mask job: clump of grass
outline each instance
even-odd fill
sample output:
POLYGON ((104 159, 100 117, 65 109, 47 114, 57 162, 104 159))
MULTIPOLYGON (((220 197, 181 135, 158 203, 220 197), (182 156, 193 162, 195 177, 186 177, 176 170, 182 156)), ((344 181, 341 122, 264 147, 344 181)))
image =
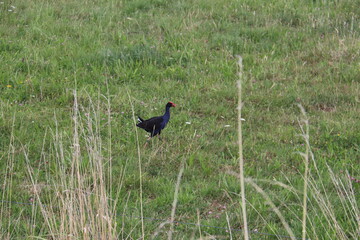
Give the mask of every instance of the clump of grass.
MULTIPOLYGON (((345 173, 349 176, 345 179, 340 176, 336 175, 331 167, 326 162, 327 170, 327 174, 331 180, 330 184, 323 179, 324 171, 319 169, 312 151, 309 139, 309 121, 304 108, 299 105, 303 118, 299 122, 302 133, 301 135, 305 143, 305 152, 299 152, 304 159, 305 171, 303 175, 304 185, 302 191, 297 189, 290 185, 276 181, 248 178, 244 178, 239 174, 232 171, 227 171, 228 174, 235 176, 240 179, 243 178, 245 182, 252 186, 263 198, 265 203, 269 204, 280 220, 283 226, 291 239, 299 239, 296 235, 295 228, 292 228, 290 222, 294 222, 294 220, 301 222, 302 230, 302 239, 323 239, 324 237, 328 239, 358 239, 360 232, 360 226, 359 221, 360 213, 353 182, 348 172, 345 173), (269 188, 266 190, 254 182, 259 182, 270 183, 274 186, 279 186, 290 194, 295 196, 302 208, 302 218, 299 217, 297 212, 293 211, 286 205, 290 204, 283 200, 279 206, 285 206, 286 211, 292 211, 293 220, 286 218, 278 206, 269 195, 273 191, 269 188), (317 223, 321 221, 320 225, 317 223)), ((254 209, 266 223, 271 222, 266 220, 266 216, 262 212, 254 209)), ((274 232, 278 237, 278 234, 274 232)))
POLYGON ((303 200, 303 217, 302 221, 303 225, 303 233, 302 238, 306 239, 306 232, 311 230, 314 237, 319 238, 318 232, 325 232, 330 238, 345 239, 355 239, 359 237, 360 231, 359 217, 360 213, 352 183, 349 179, 345 181, 334 173, 332 168, 326 163, 327 169, 327 173, 330 177, 332 185, 329 187, 325 187, 326 184, 323 179, 323 171, 318 168, 314 155, 312 152, 309 137, 309 122, 304 108, 300 106, 303 117, 301 126, 302 134, 305 144, 306 149, 304 153, 301 153, 305 161, 304 185, 303 200), (325 223, 321 226, 315 226, 313 220, 318 217, 325 219, 325 223), (311 205, 311 209, 317 205, 316 209, 320 209, 320 213, 315 212, 309 213, 308 212, 307 202, 309 201, 311 205), (340 208, 343 214, 339 214, 339 205, 337 204, 340 200, 341 206, 340 208), (310 223, 311 227, 307 227, 306 220, 307 218, 310 223), (310 165, 313 170, 313 173, 310 172, 310 165), (332 190, 337 193, 333 195, 332 190), (305 127, 305 131, 302 126, 303 124, 305 127), (309 187, 309 195, 307 190, 309 187))
MULTIPOLYGON (((53 174, 48 172, 49 181, 54 187, 53 191, 43 196, 36 190, 35 197, 37 205, 40 209, 43 218, 46 226, 43 234, 51 236, 54 239, 67 239, 71 238, 84 239, 118 239, 116 213, 117 199, 111 199, 109 189, 112 189, 112 185, 107 186, 107 183, 113 184, 107 181, 108 174, 112 169, 106 169, 112 165, 106 163, 106 159, 103 152, 103 140, 100 134, 100 123, 99 114, 97 106, 89 98, 88 114, 84 115, 80 109, 78 102, 77 92, 74 90, 74 103, 72 115, 73 124, 72 127, 73 132, 72 143, 67 150, 62 139, 63 137, 56 128, 53 134, 53 142, 57 172, 53 174)), ((38 183, 37 175, 33 168, 27 150, 23 151, 26 159, 28 172, 32 185, 35 187, 38 183)), ((46 162, 51 159, 45 159, 46 162)))

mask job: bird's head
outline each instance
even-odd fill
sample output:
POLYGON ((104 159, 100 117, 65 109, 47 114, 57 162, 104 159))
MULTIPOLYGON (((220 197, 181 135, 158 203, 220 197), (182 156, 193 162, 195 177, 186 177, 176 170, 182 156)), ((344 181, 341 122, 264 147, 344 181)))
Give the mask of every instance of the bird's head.
POLYGON ((166 106, 169 107, 176 107, 176 105, 172 102, 168 102, 166 106))

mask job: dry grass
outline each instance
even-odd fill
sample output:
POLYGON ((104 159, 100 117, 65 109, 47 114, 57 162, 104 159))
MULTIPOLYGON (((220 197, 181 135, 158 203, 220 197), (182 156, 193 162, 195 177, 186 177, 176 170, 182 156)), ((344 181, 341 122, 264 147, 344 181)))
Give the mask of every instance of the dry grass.
POLYGON ((239 174, 240 178, 241 198, 242 215, 243 221, 244 239, 247 240, 249 239, 248 226, 247 220, 246 199, 245 193, 244 172, 244 162, 243 153, 242 132, 242 119, 241 112, 243 104, 242 101, 242 95, 243 73, 243 68, 242 57, 238 55, 238 75, 239 79, 237 83, 238 91, 238 131, 239 163, 239 174))
MULTIPOLYGON (((298 200, 303 212, 302 220, 294 213, 294 218, 302 222, 302 239, 307 239, 307 235, 315 236, 315 239, 330 239, 334 231, 338 239, 344 240, 351 239, 357 239, 360 235, 360 213, 353 184, 351 177, 348 172, 345 180, 341 177, 335 174, 328 164, 327 167, 327 172, 331 178, 332 184, 331 188, 336 192, 336 195, 332 194, 326 186, 321 177, 325 174, 318 169, 314 155, 311 150, 309 127, 309 121, 306 113, 303 107, 299 106, 303 117, 299 124, 302 132, 301 136, 305 143, 305 152, 299 152, 304 159, 305 171, 303 175, 304 186, 302 191, 296 189, 292 186, 276 181, 257 179, 245 178, 240 174, 227 169, 227 173, 236 177, 252 186, 264 199, 264 203, 268 204, 278 217, 291 239, 298 239, 292 229, 290 223, 291 219, 286 219, 283 214, 267 192, 272 192, 269 189, 265 190, 254 181, 259 182, 269 183, 275 186, 279 186, 290 193, 295 195, 298 200), (321 218, 326 220, 321 226, 314 224, 316 218, 321 218), (344 218, 339 215, 339 206, 342 209, 344 218), (334 205, 334 200, 338 200, 341 205, 334 205), (309 212, 309 209, 320 209, 320 212, 315 211, 309 212), (301 198, 298 193, 302 193, 302 204, 300 204, 301 198), (318 234, 326 231, 326 236, 318 234), (310 169, 314 170, 311 173, 310 169)), ((255 209, 265 223, 267 217, 255 209)), ((286 206, 286 201, 281 204, 286 206)))
MULTIPOLYGON (((43 197, 39 191, 34 192, 36 202, 40 209, 43 218, 46 224, 44 233, 54 239, 118 239, 118 234, 116 216, 116 207, 117 199, 110 199, 108 189, 111 189, 111 185, 107 187, 107 182, 108 173, 111 172, 111 164, 106 164, 106 159, 102 153, 102 140, 100 136, 100 128, 98 116, 98 106, 90 101, 88 110, 92 110, 90 114, 84 115, 79 109, 77 93, 78 92, 74 91, 73 124, 73 143, 70 149, 65 149, 61 136, 56 129, 53 137, 57 168, 59 172, 55 174, 48 175, 54 185, 53 194, 43 197)), ((37 175, 32 166, 26 147, 24 147, 24 153, 27 164, 27 168, 29 177, 33 186, 37 187, 37 175)))
POLYGON ((307 207, 308 191, 307 193, 308 185, 309 164, 310 145, 309 134, 309 122, 304 108, 300 105, 298 105, 301 111, 303 118, 301 122, 305 125, 305 131, 301 123, 300 125, 302 133, 302 135, 306 145, 305 146, 306 148, 305 153, 301 153, 304 159, 305 170, 304 177, 303 200, 303 203, 302 207, 303 207, 302 228, 302 239, 305 240, 306 238, 306 227, 307 211, 307 207))

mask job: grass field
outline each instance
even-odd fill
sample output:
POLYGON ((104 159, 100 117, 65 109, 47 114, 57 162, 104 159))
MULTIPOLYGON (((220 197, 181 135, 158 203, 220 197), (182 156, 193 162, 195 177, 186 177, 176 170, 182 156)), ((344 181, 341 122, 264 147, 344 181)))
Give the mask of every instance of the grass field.
POLYGON ((238 69, 236 55, 243 57, 242 102, 242 128, 247 219, 251 239, 282 239, 287 235, 301 239, 303 235, 304 194, 306 200, 306 239, 357 239, 360 233, 360 21, 360 0, 287 1, 231 0, 135 0, 129 1, 102 0, 92 1, 58 0, 1 0, 0 5, 0 205, 0 239, 240 239, 244 232, 230 229, 244 229, 240 195, 237 109, 238 93, 236 85, 238 69), (176 103, 177 107, 171 109, 171 120, 160 138, 155 138, 145 147, 147 133, 135 127, 135 118, 138 114, 144 118, 161 115, 168 100, 176 103), (305 177, 306 168, 305 159, 309 159, 309 175, 305 177), (306 110, 306 117, 301 113, 298 103, 306 110), (309 142, 305 133, 309 126, 309 142), (304 181, 309 187, 304 193, 304 181))

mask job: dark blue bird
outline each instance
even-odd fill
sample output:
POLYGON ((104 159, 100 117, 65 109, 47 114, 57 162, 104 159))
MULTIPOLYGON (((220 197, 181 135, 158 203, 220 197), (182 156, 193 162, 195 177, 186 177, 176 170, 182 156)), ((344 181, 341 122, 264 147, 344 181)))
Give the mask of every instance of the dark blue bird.
POLYGON ((161 134, 161 130, 165 128, 170 119, 170 107, 174 107, 176 106, 174 103, 170 102, 169 101, 166 105, 166 107, 165 112, 163 116, 153 117, 147 120, 143 120, 141 117, 137 117, 139 122, 136 126, 140 128, 141 128, 150 133, 150 137, 154 137, 156 135, 161 134))

